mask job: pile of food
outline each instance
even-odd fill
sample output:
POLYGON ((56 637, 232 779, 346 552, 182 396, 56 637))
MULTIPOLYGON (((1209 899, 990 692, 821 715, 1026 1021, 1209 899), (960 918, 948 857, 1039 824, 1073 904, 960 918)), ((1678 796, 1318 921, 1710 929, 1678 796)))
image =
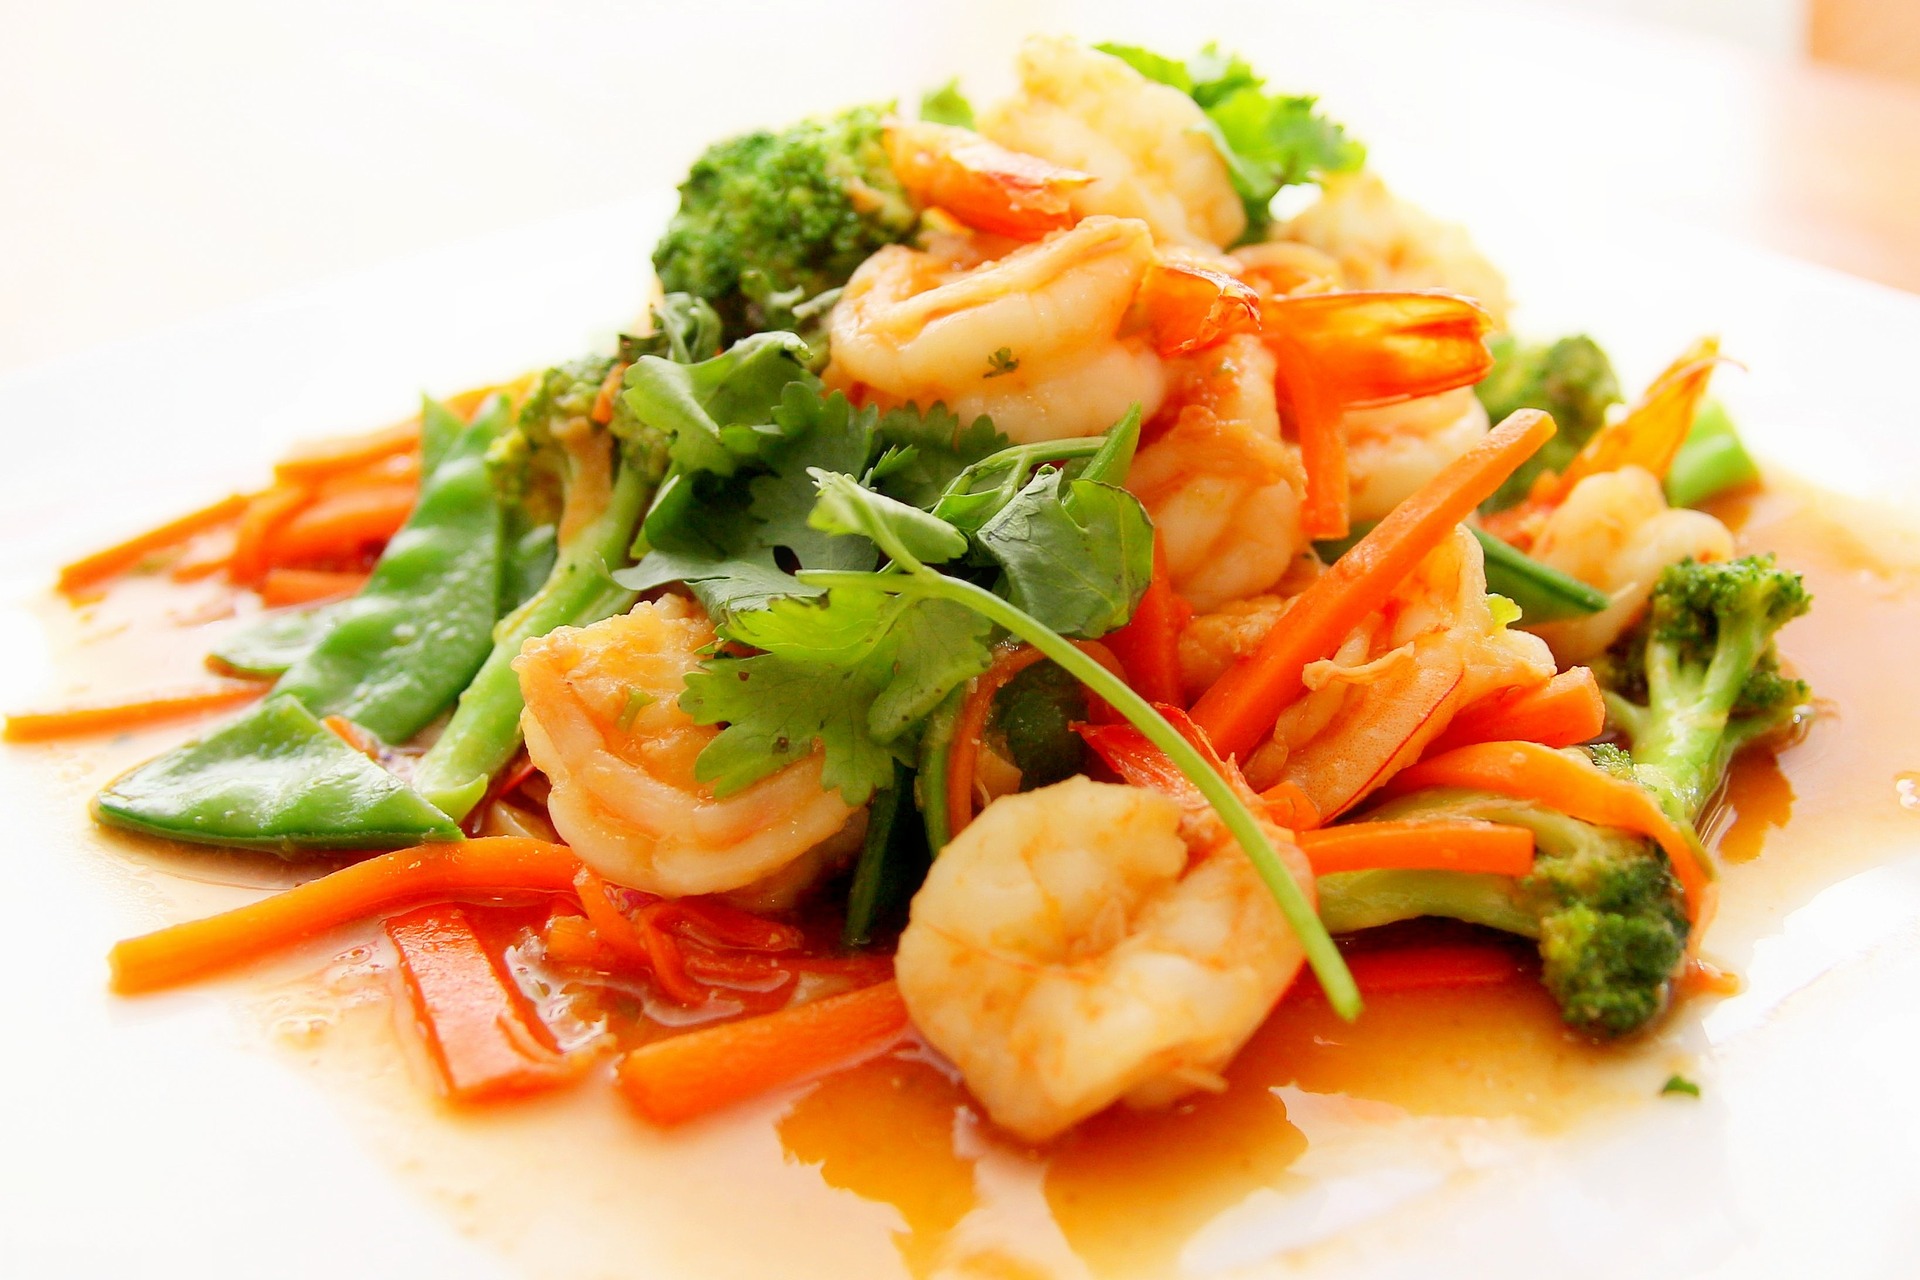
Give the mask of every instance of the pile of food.
POLYGON ((101 790, 96 819, 143 835, 316 861, 327 873, 247 907, 124 942, 111 957, 117 990, 146 992, 227 969, 346 925, 381 921, 447 1097, 481 1103, 609 1075, 647 1118, 671 1124, 920 1038, 1011 1135, 1042 1142, 1115 1103, 1160 1108, 1209 1088, 1292 986, 1315 983, 1339 1015, 1359 1018, 1371 974, 1402 988, 1504 980, 1521 945, 1570 1029, 1599 1040, 1634 1035, 1716 975, 1694 958, 1715 910, 1715 865, 1697 834, 1736 751, 1807 716, 1809 690, 1778 667, 1773 634, 1809 606, 1800 579, 1735 544, 1701 502, 1758 480, 1727 414, 1705 394, 1720 354, 1704 339, 1626 404, 1604 351, 1584 336, 1537 344, 1509 334, 1504 281, 1462 233, 1390 194, 1341 127, 1212 47, 1184 63, 1142 49, 1036 38, 1021 51, 1015 96, 977 113, 955 85, 928 94, 916 116, 878 105, 717 143, 696 162, 654 256, 662 291, 618 348, 436 404, 393 430, 301 448, 263 492, 235 497, 68 568, 68 594, 100 593, 129 571, 224 579, 262 607, 209 660, 236 681, 196 697, 11 719, 12 736, 43 736, 252 704, 101 790), (1403 949, 1404 921, 1439 918, 1459 926, 1403 949))

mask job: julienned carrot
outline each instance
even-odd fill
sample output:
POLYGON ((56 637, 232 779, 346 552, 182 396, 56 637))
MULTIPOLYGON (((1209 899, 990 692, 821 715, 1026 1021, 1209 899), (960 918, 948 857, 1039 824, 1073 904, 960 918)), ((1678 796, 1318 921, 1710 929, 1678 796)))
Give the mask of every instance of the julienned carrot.
POLYGON ((1000 651, 986 672, 975 678, 962 705, 949 754, 946 801, 949 819, 949 838, 957 836, 973 818, 973 791, 978 755, 994 698, 1001 689, 1022 671, 1045 658, 1039 650, 1025 644, 1000 651))
POLYGON ((123 731, 156 722, 193 716, 232 707, 261 697, 270 686, 264 682, 247 682, 167 695, 152 696, 128 702, 79 706, 50 711, 13 713, 5 716, 4 739, 11 741, 40 741, 72 736, 123 731))
POLYGON ((310 483, 359 468, 391 456, 420 448, 421 424, 417 417, 373 432, 315 440, 298 445, 274 467, 277 480, 310 483))
POLYGON ((386 542, 405 523, 419 495, 414 485, 388 483, 351 489, 324 497, 293 513, 265 536, 265 559, 275 565, 321 560, 335 560, 364 554, 368 547, 386 542))
POLYGON ((263 604, 269 607, 278 607, 336 599, 356 594, 366 583, 369 575, 365 572, 280 568, 274 568, 265 573, 257 589, 263 604))
MULTIPOLYGON (((1370 997, 1408 991, 1497 985, 1519 976, 1523 967, 1512 951, 1492 944, 1457 943, 1403 946, 1380 950, 1347 952, 1344 957, 1363 996, 1370 997)), ((1321 989, 1315 982, 1296 983, 1290 990, 1303 996, 1318 997, 1321 989)))
POLYGON ((910 1023, 896 984, 888 982, 756 1017, 710 1027, 647 1044, 626 1055, 618 1068, 618 1084, 641 1115, 659 1125, 675 1124, 882 1053, 905 1037, 910 1023))
POLYGON ((1535 742, 1505 741, 1469 745, 1419 762, 1396 775, 1380 793, 1387 797, 1430 787, 1453 787, 1483 790, 1520 799, 1530 799, 1584 821, 1627 830, 1653 839, 1666 853, 1685 896, 1688 914, 1698 936, 1712 916, 1715 891, 1714 870, 1696 837, 1669 818, 1652 795, 1633 782, 1610 775, 1582 755, 1560 751, 1535 742))
POLYGON ((624 363, 616 363, 603 382, 598 392, 590 415, 593 422, 605 426, 611 422, 615 409, 615 397, 620 393, 628 366, 624 363))
POLYGON ((1426 749, 1430 757, 1473 743, 1503 740, 1527 740, 1555 747, 1573 746, 1593 740, 1604 731, 1605 704, 1591 669, 1575 666, 1541 684, 1521 689, 1507 689, 1474 703, 1460 711, 1439 738, 1426 749))
POLYGON ((307 485, 282 482, 252 497, 240 518, 229 573, 234 582, 251 585, 263 576, 270 564, 268 550, 269 540, 280 526, 311 501, 312 491, 307 485))
POLYGON ((1349 528, 1349 482, 1345 430, 1340 406, 1303 346, 1281 333, 1268 336, 1268 345, 1274 356, 1279 380, 1286 390, 1306 475, 1306 490, 1301 513, 1302 531, 1312 540, 1346 538, 1349 528))
POLYGON ((1438 819, 1414 819, 1382 821, 1360 821, 1298 833, 1298 840, 1317 876, 1350 871, 1385 869, 1406 870, 1446 870, 1521 877, 1532 872, 1535 842, 1533 832, 1523 827, 1472 820, 1438 819))
POLYGON ((1245 757, 1303 688, 1302 675, 1308 663, 1330 656, 1355 625, 1384 604, 1395 588, 1459 523, 1555 431, 1551 418, 1536 410, 1519 410, 1395 509, 1290 604, 1286 617, 1253 653, 1234 663, 1197 703, 1192 713, 1221 754, 1245 757))
POLYGON ((62 592, 71 593, 96 585, 120 574, 159 552, 179 546, 199 534, 239 518, 248 507, 250 500, 247 496, 235 494, 68 564, 59 571, 58 587, 62 592))
POLYGON ((1125 625, 1101 638, 1120 663, 1128 683, 1151 702, 1184 705, 1185 697, 1179 662, 1179 638, 1192 616, 1192 608, 1173 591, 1162 545, 1155 539, 1153 576, 1131 619, 1125 625))
POLYGON ((427 844, 374 857, 257 902, 211 917, 167 928, 118 943, 109 954, 112 987, 122 993, 144 992, 176 985, 271 953, 340 926, 428 902, 527 893, 569 893, 581 864, 566 846, 524 838, 491 837, 446 844, 427 844))
POLYGON ((1634 464, 1663 479, 1689 432, 1713 372, 1720 360, 1718 338, 1708 337, 1699 341, 1658 376, 1635 406, 1624 416, 1600 429, 1559 474, 1540 477, 1528 499, 1532 504, 1550 506, 1562 501, 1579 481, 1591 475, 1634 464))
POLYGON ((445 1095, 461 1103, 490 1102, 549 1090, 576 1077, 578 1068, 549 1041, 514 986, 503 976, 460 907, 437 903, 385 921, 385 930, 398 952, 402 977, 445 1095))
POLYGON ((604 880, 592 869, 582 866, 573 879, 573 887, 589 922, 602 942, 626 963, 650 971, 663 992, 680 1004, 692 1006, 706 1002, 709 992, 686 976, 682 957, 675 943, 647 916, 636 923, 613 903, 604 880))

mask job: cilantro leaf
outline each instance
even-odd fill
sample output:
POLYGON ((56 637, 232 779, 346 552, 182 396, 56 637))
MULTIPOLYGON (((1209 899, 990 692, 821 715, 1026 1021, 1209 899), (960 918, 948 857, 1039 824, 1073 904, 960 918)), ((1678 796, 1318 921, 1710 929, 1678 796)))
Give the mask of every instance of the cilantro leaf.
POLYGON ((1322 175, 1359 169, 1366 159, 1365 146, 1346 135, 1342 126, 1315 112, 1316 97, 1265 93, 1265 81, 1238 55, 1224 55, 1211 43, 1185 62, 1136 46, 1100 43, 1096 48, 1125 62, 1144 77, 1186 93, 1207 114, 1210 135, 1248 212, 1247 240, 1259 238, 1271 220, 1270 203, 1281 187, 1317 181, 1322 175))
POLYGON ((961 91, 957 77, 937 89, 925 93, 921 98, 919 116, 925 121, 968 129, 975 128, 975 116, 971 103, 961 91))
POLYGON ((923 508, 931 507, 957 476, 970 466, 1008 446, 1009 441, 984 414, 967 426, 942 403, 923 411, 911 404, 880 415, 874 429, 874 441, 887 451, 875 466, 873 486, 901 501, 923 508))
POLYGON ((1055 469, 1037 474, 1010 503, 979 530, 976 539, 1005 572, 1004 593, 1011 603, 1051 629, 1066 635, 1093 639, 1127 622, 1146 590, 1152 568, 1152 525, 1139 501, 1122 488, 1087 480, 1067 480, 1055 469))
POLYGON ((892 742, 902 738, 931 713, 954 687, 985 671, 992 661, 988 646, 994 624, 953 601, 934 599, 918 600, 895 624, 894 674, 886 687, 874 700, 868 712, 868 730, 880 741, 892 742))
POLYGON ((862 486, 853 476, 815 468, 811 473, 818 490, 818 499, 808 519, 814 528, 830 534, 870 537, 897 559, 909 558, 924 563, 940 563, 962 557, 969 547, 966 535, 939 517, 862 486))
POLYGON ((729 475, 782 437, 773 420, 787 384, 811 378, 803 364, 809 354, 805 343, 794 334, 776 331, 749 336, 719 355, 692 365, 644 354, 626 371, 622 402, 638 421, 667 434, 669 457, 678 469, 729 475))

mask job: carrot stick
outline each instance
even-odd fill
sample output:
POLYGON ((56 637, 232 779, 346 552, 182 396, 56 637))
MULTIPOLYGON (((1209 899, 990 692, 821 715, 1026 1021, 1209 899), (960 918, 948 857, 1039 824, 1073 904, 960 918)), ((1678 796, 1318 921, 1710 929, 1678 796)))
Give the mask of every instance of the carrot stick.
POLYGON ((1302 532, 1311 539, 1340 539, 1348 536, 1350 490, 1345 431, 1341 408, 1303 347, 1290 337, 1270 335, 1267 343, 1275 358, 1280 383, 1285 387, 1306 473, 1306 491, 1301 511, 1302 532))
POLYGON ((705 1003, 710 993, 687 977, 681 957, 673 941, 649 919, 637 924, 613 903, 603 879, 590 868, 580 867, 573 880, 573 887, 596 934, 619 958, 629 964, 650 971, 663 992, 678 1003, 690 1006, 705 1003))
POLYGON ((1607 774, 1587 759, 1533 742, 1504 741, 1473 744, 1416 763, 1395 776, 1379 793, 1387 797, 1431 787, 1473 788, 1521 799, 1535 800, 1573 817, 1595 824, 1620 828, 1653 839, 1667 855, 1685 895, 1688 914, 1699 932, 1712 915, 1715 888, 1713 868, 1696 838, 1666 815, 1652 795, 1631 781, 1607 774))
POLYGON ((266 536, 266 561, 278 565, 295 562, 346 558, 363 554, 368 547, 385 543, 407 520, 419 496, 414 485, 386 484, 359 488, 327 496, 292 514, 266 536))
POLYGON ((313 483, 420 447, 421 421, 416 417, 369 433, 332 437, 299 444, 274 467, 275 479, 282 482, 313 483))
POLYGON ((1574 746, 1597 738, 1604 731, 1605 705, 1591 669, 1575 666, 1543 683, 1523 689, 1506 689, 1463 708, 1440 736, 1425 751, 1429 757, 1472 743, 1502 740, 1527 740, 1555 747, 1574 746))
POLYGON ((647 1044, 627 1054, 618 1067, 618 1085, 643 1117, 659 1125, 675 1124, 883 1053, 908 1033, 908 1014, 895 982, 887 982, 754 1018, 713 1026, 647 1044))
POLYGON ((109 954, 112 988, 122 994, 149 991, 176 985, 289 947, 330 929, 425 902, 526 893, 570 893, 580 864, 566 846, 524 838, 494 837, 449 844, 427 844, 374 857, 262 900, 221 914, 155 931, 117 944, 109 954))
POLYGON ((128 702, 79 706, 50 711, 13 713, 6 716, 3 737, 9 741, 26 742, 128 730, 156 722, 200 715, 238 705, 260 698, 270 686, 266 681, 229 684, 202 690, 143 698, 128 702))
POLYGON ((263 604, 272 607, 309 603, 355 595, 365 584, 369 575, 365 572, 275 568, 266 572, 257 589, 263 604))
POLYGON ((385 930, 399 953, 401 975, 446 1097, 461 1103, 492 1102, 551 1089, 575 1077, 576 1069, 549 1041, 517 990, 504 978, 460 907, 432 904, 386 921, 385 930))
POLYGON ((115 577, 155 554, 182 544, 199 534, 239 518, 249 505, 250 499, 244 495, 235 494, 67 564, 60 571, 57 585, 60 591, 71 594, 115 577))
POLYGON ((1308 663, 1331 655, 1352 628, 1380 606, 1428 553, 1555 430, 1550 416, 1535 410, 1519 410, 1402 503, 1290 603, 1284 617, 1255 652, 1234 663, 1197 703, 1192 714, 1222 754, 1244 757, 1274 723, 1279 713, 1303 692, 1302 675, 1308 663))
MULTIPOLYGON (((1509 949, 1489 944, 1460 943, 1405 946, 1373 951, 1350 951, 1344 957, 1357 984, 1365 997, 1410 991, 1499 985, 1520 975, 1523 966, 1509 949)), ((1318 999, 1321 989, 1315 982, 1295 983, 1290 992, 1318 999)))
POLYGON ((1025 644, 1000 651, 987 671, 974 679, 961 709, 949 754, 946 801, 949 815, 949 839, 958 835, 973 818, 973 789, 979 751, 994 698, 1001 689, 1023 670, 1043 659, 1045 655, 1037 649, 1025 644))
POLYGON ((305 485, 280 483, 252 498, 240 519, 229 573, 234 582, 251 585, 259 580, 269 566, 267 541, 280 526, 311 501, 312 491, 305 485))
POLYGON ((1178 654, 1179 637, 1192 616, 1192 608, 1173 591, 1161 542, 1155 539, 1153 576, 1130 621, 1101 639, 1118 660, 1131 687, 1151 702, 1183 705, 1185 701, 1178 654))
POLYGON ((1447 870, 1521 877, 1531 873, 1534 857, 1534 835, 1528 828, 1473 820, 1412 819, 1388 821, 1364 821, 1300 832, 1297 839, 1317 876, 1349 871, 1381 869, 1414 870, 1447 870))

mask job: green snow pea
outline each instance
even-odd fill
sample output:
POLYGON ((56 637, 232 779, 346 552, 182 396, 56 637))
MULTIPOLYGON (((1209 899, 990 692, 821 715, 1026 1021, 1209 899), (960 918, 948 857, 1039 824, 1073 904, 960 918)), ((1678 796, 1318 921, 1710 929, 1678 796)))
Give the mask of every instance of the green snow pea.
POLYGON ((333 601, 325 604, 274 610, 263 614, 225 638, 210 653, 211 662, 220 668, 250 678, 278 677, 305 657, 334 628, 347 601, 333 601))
POLYGON ((401 781, 328 730, 295 697, 279 694, 208 737, 183 745, 119 777, 94 799, 95 818, 108 825, 189 842, 268 850, 288 859, 313 850, 397 848, 427 840, 459 840, 459 828, 401 781))
POLYGON ((505 399, 495 396, 474 420, 446 445, 437 465, 425 477, 418 502, 406 524, 395 534, 360 594, 338 607, 334 628, 284 674, 275 692, 295 695, 316 716, 342 714, 389 743, 408 740, 454 702, 489 654, 500 598, 505 554, 502 513, 485 465, 486 449, 511 418, 505 399))

